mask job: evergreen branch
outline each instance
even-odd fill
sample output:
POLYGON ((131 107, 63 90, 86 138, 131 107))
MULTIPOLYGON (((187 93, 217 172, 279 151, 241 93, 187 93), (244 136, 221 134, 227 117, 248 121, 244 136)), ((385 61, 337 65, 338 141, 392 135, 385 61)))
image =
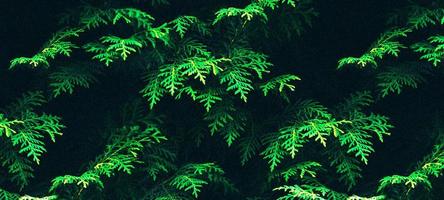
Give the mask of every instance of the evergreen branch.
POLYGON ((305 162, 298 163, 292 166, 281 172, 280 171, 280 176, 282 176, 286 182, 289 182, 290 178, 295 177, 303 179, 307 174, 311 177, 315 178, 317 174, 316 170, 322 167, 322 165, 317 162, 311 161, 307 161, 305 162))
POLYGON ((290 82, 298 80, 302 80, 297 76, 289 74, 284 74, 286 75, 281 75, 273 78, 269 80, 265 83, 260 86, 265 96, 272 90, 277 89, 280 93, 283 92, 284 88, 288 88, 290 91, 294 91, 295 87, 294 85, 290 83, 290 82))
POLYGON ((25 64, 30 65, 34 68, 42 65, 48 67, 49 65, 49 59, 54 59, 58 55, 63 55, 67 57, 71 55, 73 49, 78 47, 76 45, 69 41, 66 40, 73 37, 79 37, 80 32, 81 33, 85 31, 80 28, 74 28, 62 30, 56 33, 48 42, 42 49, 41 51, 31 57, 21 57, 15 58, 10 61, 10 69, 14 68, 18 65, 25 64))
POLYGON ((382 72, 377 75, 378 85, 380 89, 381 96, 384 97, 392 93, 400 94, 404 87, 417 88, 419 84, 425 82, 424 74, 428 74, 428 72, 424 66, 418 66, 417 64, 411 63, 412 64, 403 65, 395 67, 391 67, 386 71, 382 72))
POLYGON ((92 70, 85 67, 62 67, 49 75, 50 82, 50 86, 52 87, 53 96, 56 97, 64 93, 72 94, 74 92, 74 88, 79 87, 89 88, 91 84, 97 81, 94 75, 92 70))
POLYGON ((338 69, 342 69, 345 65, 349 65, 351 64, 359 66, 361 68, 367 67, 369 65, 374 67, 378 67, 377 59, 383 59, 383 57, 387 55, 391 55, 397 58, 402 48, 406 48, 404 45, 397 41, 400 38, 407 37, 407 34, 413 30, 406 28, 399 28, 397 29, 389 30, 381 35, 379 39, 373 44, 369 50, 359 57, 348 57, 340 59, 338 63, 338 69))
POLYGON ((416 52, 422 54, 420 58, 420 59, 425 60, 433 64, 433 66, 437 67, 441 62, 444 56, 444 36, 440 35, 436 35, 428 38, 427 42, 420 42, 412 45, 411 48, 416 52))
POLYGON ((241 160, 241 164, 244 165, 257 153, 261 145, 260 146, 260 141, 258 137, 253 133, 252 134, 246 137, 242 137, 240 140, 239 147, 240 145, 241 160))
POLYGON ((180 38, 184 38, 185 35, 192 25, 196 24, 200 21, 199 20, 197 17, 193 16, 181 16, 170 22, 170 24, 172 24, 174 30, 179 34, 180 38))
POLYGON ((265 12, 264 8, 259 5, 255 3, 251 3, 244 8, 237 8, 233 7, 225 8, 218 10, 215 14, 215 18, 213 22, 213 26, 214 25, 218 23, 224 19, 230 17, 239 17, 246 23, 252 20, 254 18, 252 17, 257 17, 264 21, 268 21, 268 17, 265 12))

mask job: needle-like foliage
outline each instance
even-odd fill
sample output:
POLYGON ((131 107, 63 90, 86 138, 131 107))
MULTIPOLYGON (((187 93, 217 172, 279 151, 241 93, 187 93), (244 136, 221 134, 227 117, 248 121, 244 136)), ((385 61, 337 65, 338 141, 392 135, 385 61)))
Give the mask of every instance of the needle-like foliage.
MULTIPOLYGON (((439 100, 439 87, 428 87, 420 96, 421 101, 437 107, 406 106, 408 98, 393 105, 389 98, 409 88, 419 88, 419 84, 438 83, 444 51, 444 37, 438 34, 444 21, 443 3, 439 1, 417 5, 409 2, 407 8, 399 8, 389 19, 390 26, 359 56, 341 58, 335 68, 340 69, 352 64, 362 69, 344 83, 353 84, 350 88, 334 81, 345 77, 320 68, 305 69, 294 64, 318 61, 304 55, 309 53, 328 65, 329 49, 312 51, 319 45, 308 38, 318 34, 304 35, 305 29, 316 22, 317 8, 330 9, 322 3, 309 0, 252 0, 245 2, 212 2, 207 1, 185 2, 166 0, 138 0, 128 1, 106 0, 73 8, 61 17, 61 28, 35 54, 11 59, 9 69, 17 69, 14 75, 4 74, 9 81, 23 73, 29 73, 29 82, 12 81, 1 84, 6 88, 1 102, 13 101, 13 94, 28 88, 35 88, 43 91, 26 93, 0 110, 0 189, 0 199, 141 199, 164 200, 222 199, 337 200, 430 199, 439 196, 444 165, 442 131, 432 132, 437 138, 431 153, 416 165, 394 175, 379 177, 392 163, 380 160, 375 152, 386 149, 385 145, 393 145, 396 155, 412 148, 419 153, 431 143, 432 133, 409 135, 410 127, 393 128, 391 117, 402 127, 404 120, 416 119, 412 123, 425 130, 432 120, 431 110, 436 110, 438 120, 441 109, 437 102, 423 101, 429 93, 439 100), (61 117, 49 113, 66 114, 68 139, 59 140, 65 127, 61 117), (391 134, 397 135, 403 130, 402 148, 398 148, 400 136, 380 145, 391 134), (402 110, 406 117, 396 111, 401 107, 419 109, 414 111, 402 110), (29 71, 17 71, 20 65, 30 66, 29 71), (363 89, 343 99, 341 95, 363 89), (36 167, 51 167, 51 173, 36 167), (79 87, 87 91, 73 95, 79 87), (60 161, 58 156, 64 155, 72 156, 60 161), (42 198, 27 195, 22 192, 29 192, 42 198), (56 140, 62 144, 48 146, 56 140), (368 177, 368 170, 375 170, 368 177), (55 177, 45 176, 56 173, 55 177)), ((341 31, 341 25, 335 31, 341 31)))

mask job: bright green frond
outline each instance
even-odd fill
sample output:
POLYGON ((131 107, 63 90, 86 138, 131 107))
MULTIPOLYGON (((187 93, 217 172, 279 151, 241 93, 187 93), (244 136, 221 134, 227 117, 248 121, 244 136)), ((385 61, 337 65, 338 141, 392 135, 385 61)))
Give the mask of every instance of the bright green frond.
POLYGON ((296 86, 290 82, 292 82, 297 80, 301 80, 298 76, 289 74, 284 74, 286 75, 281 75, 273 78, 268 81, 260 86, 264 94, 264 96, 267 96, 270 91, 275 90, 280 91, 278 92, 283 92, 284 88, 288 88, 290 91, 294 91, 295 87, 296 86))

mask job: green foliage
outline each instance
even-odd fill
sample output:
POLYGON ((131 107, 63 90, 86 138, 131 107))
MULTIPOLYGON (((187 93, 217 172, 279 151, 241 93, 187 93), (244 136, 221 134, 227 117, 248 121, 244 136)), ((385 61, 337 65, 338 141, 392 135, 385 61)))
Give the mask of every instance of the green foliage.
POLYGON ((29 184, 30 180, 34 177, 33 172, 34 170, 32 166, 33 162, 27 158, 22 156, 15 150, 10 142, 0 141, 2 148, 0 151, 0 159, 2 168, 7 168, 8 173, 11 177, 11 181, 22 189, 29 184))
POLYGON ((39 115, 31 111, 31 107, 41 105, 44 101, 42 98, 41 93, 37 92, 33 93, 31 92, 25 94, 15 103, 10 106, 7 110, 10 110, 11 115, 18 118, 12 122, 15 124, 14 129, 9 132, 12 133, 10 137, 13 146, 19 146, 19 153, 25 154, 38 164, 40 161, 39 157, 46 151, 43 139, 47 134, 54 143, 56 135, 62 135, 61 130, 64 126, 60 122, 60 118, 56 116, 45 114, 39 115), (15 113, 16 110, 24 110, 20 113, 15 113))
POLYGON ((145 76, 144 78, 148 83, 140 92, 145 98, 148 97, 149 107, 152 109, 157 103, 164 94, 165 93, 165 89, 161 87, 161 80, 160 78, 156 76, 157 75, 153 73, 145 76))
POLYGON ((218 23, 224 19, 230 17, 239 17, 246 23, 252 20, 254 18, 252 17, 257 17, 261 19, 262 20, 267 21, 268 17, 265 12, 264 8, 259 5, 255 3, 251 3, 244 8, 237 8, 233 7, 225 8, 218 10, 215 14, 216 16, 213 22, 213 25, 218 23))
POLYGON ((273 190, 278 191, 282 191, 288 193, 284 196, 279 197, 278 200, 291 200, 295 199, 312 200, 319 200, 323 199, 334 200, 344 199, 349 200, 381 200, 386 198, 382 195, 370 197, 362 197, 355 195, 348 196, 348 195, 337 192, 315 181, 311 184, 293 185, 286 185, 278 187, 273 190))
POLYGON ((257 3, 263 7, 268 7, 273 9, 277 7, 280 4, 286 4, 292 7, 296 7, 296 1, 292 0, 258 0, 257 3))
POLYGON ((203 186, 208 184, 208 182, 202 178, 208 179, 206 180, 211 181, 215 181, 216 177, 224 174, 224 171, 218 166, 213 163, 203 163, 199 164, 189 164, 183 167, 179 170, 177 174, 168 184, 186 192, 190 192, 196 199, 203 186))
POLYGON ((207 112, 209 112, 212 107, 216 102, 221 101, 222 101, 222 98, 220 96, 220 92, 219 92, 216 90, 210 90, 208 91, 207 91, 198 95, 195 99, 199 101, 200 104, 201 102, 204 106, 207 112))
POLYGON ((79 23, 87 29, 92 29, 100 27, 102 25, 107 25, 112 17, 112 12, 109 10, 101 10, 101 9, 89 6, 84 6, 80 16, 79 19, 79 23))
POLYGON ((27 112, 19 119, 24 122, 17 128, 17 132, 11 136, 12 145, 20 147, 19 153, 25 154, 38 164, 41 162, 39 158, 46 150, 44 144, 43 138, 45 137, 44 134, 47 134, 54 143, 56 135, 62 135, 61 130, 64 126, 60 124, 60 117, 45 114, 41 115, 38 115, 32 112, 27 112))
POLYGON ((252 131, 251 135, 242 137, 240 140, 239 147, 240 145, 241 159, 241 164, 244 165, 255 155, 256 155, 261 145, 260 142, 260 138, 252 131))
POLYGON ((180 38, 184 38, 189 29, 194 25, 198 26, 202 32, 205 33, 209 30, 205 30, 205 27, 203 26, 202 25, 198 18, 194 16, 181 16, 170 22, 170 24, 172 24, 174 31, 178 33, 180 37, 180 38))
POLYGON ((374 133, 378 137, 381 142, 383 141, 383 136, 391 134, 387 131, 393 126, 388 123, 388 118, 384 116, 372 114, 366 116, 362 113, 356 112, 349 119, 351 123, 345 128, 343 133, 339 133, 338 137, 341 145, 343 146, 347 145, 348 149, 347 153, 353 153, 355 156, 360 158, 363 163, 367 164, 368 160, 367 158, 370 153, 374 152, 371 141, 369 140, 373 136, 369 133, 374 133))
POLYGON ((434 145, 432 153, 430 155, 426 156, 424 160, 420 162, 416 169, 407 176, 399 175, 386 176, 380 180, 378 188, 378 192, 385 190, 396 185, 400 185, 407 188, 409 191, 415 189, 419 185, 420 185, 428 189, 432 189, 431 177, 437 177, 441 176, 444 169, 444 144, 442 138, 438 138, 437 144, 434 145))
POLYGON ((299 178, 304 178, 306 174, 314 178, 317 174, 316 170, 322 166, 322 165, 317 162, 311 161, 305 161, 307 162, 296 163, 298 164, 292 166, 280 173, 280 174, 284 179, 287 183, 292 177, 299 178))
POLYGON ((407 63, 403 65, 399 65, 395 67, 389 67, 387 70, 382 72, 377 75, 377 79, 380 92, 381 96, 383 97, 387 96, 392 93, 400 94, 404 87, 417 88, 419 84, 425 82, 425 78, 424 75, 429 73, 428 72, 427 68, 416 63, 407 63))
POLYGON ((352 94, 349 98, 344 105, 348 105, 349 106, 341 106, 344 108, 348 108, 347 113, 344 117, 349 121, 346 125, 343 132, 339 132, 338 138, 340 142, 341 146, 347 145, 348 149, 347 153, 354 153, 356 157, 359 157, 366 165, 368 161, 367 157, 370 153, 375 151, 372 147, 372 142, 368 139, 372 137, 371 133, 377 136, 380 141, 383 142, 383 137, 391 134, 387 131, 393 127, 389 122, 387 117, 381 115, 370 113, 372 114, 367 115, 362 112, 360 106, 368 106, 368 103, 371 102, 371 98, 367 92, 359 92, 356 94, 352 94), (356 105, 355 107, 349 105, 356 105))
POLYGON ((156 104, 165 93, 169 93, 171 96, 178 95, 179 98, 183 92, 189 95, 195 100, 204 104, 207 111, 211 108, 212 104, 221 99, 213 89, 206 92, 200 92, 187 85, 190 78, 195 79, 205 85, 210 74, 218 76, 221 84, 227 84, 226 91, 234 91, 234 95, 240 95, 241 99, 246 102, 248 93, 254 89, 252 83, 253 73, 256 73, 258 78, 262 78, 263 73, 268 73, 268 67, 272 65, 267 61, 267 57, 263 54, 246 49, 234 49, 230 58, 216 58, 212 56, 205 45, 193 40, 187 40, 184 44, 184 48, 180 50, 185 52, 186 57, 173 63, 160 66, 158 74, 149 73, 145 79, 148 83, 141 91, 144 97, 148 97, 151 109, 156 104))
POLYGON ((169 172, 177 170, 177 166, 173 163, 176 159, 176 154, 169 149, 162 146, 158 147, 148 148, 147 152, 144 156, 143 160, 145 160, 146 166, 144 170, 147 171, 148 175, 152 178, 153 181, 156 181, 159 175, 163 173, 169 173, 169 172))
POLYGON ((85 172, 80 176, 75 176, 69 175, 59 176, 55 178, 51 181, 52 183, 52 187, 51 185, 50 191, 53 191, 59 187, 63 185, 73 184, 83 188, 88 188, 90 184, 94 184, 102 188, 104 187, 102 182, 97 174, 89 172, 85 172))
POLYGON ((28 185, 31 178, 33 178, 33 162, 40 165, 40 157, 46 152, 45 143, 45 138, 49 138, 55 143, 55 136, 62 135, 61 130, 65 126, 60 123, 60 117, 46 114, 38 114, 33 111, 35 107, 41 106, 45 101, 41 91, 24 93, 21 97, 2 110, 6 115, 0 114, 1 124, 1 137, 4 132, 7 138, 1 138, 0 143, 3 148, 0 152, 0 156, 1 166, 7 168, 8 174, 11 175, 11 180, 22 188, 28 185), (9 118, 14 120, 7 120, 9 118))
POLYGON ((27 111, 34 111, 35 108, 43 105, 46 101, 42 91, 28 91, 30 92, 23 93, 21 97, 15 100, 17 101, 13 102, 4 109, 2 109, 2 112, 8 113, 8 115, 16 117, 20 116, 22 112, 27 111))
POLYGON ((153 17, 147 13, 138 9, 132 8, 125 8, 121 9, 115 9, 114 11, 114 15, 112 19, 113 24, 115 24, 120 21, 122 21, 126 23, 127 24, 133 24, 137 25, 137 27, 146 29, 151 27, 152 21, 154 21, 153 17))
POLYGON ((375 136, 383 143, 383 137, 390 135, 389 130, 394 127, 389 122, 387 117, 373 113, 365 114, 362 110, 373 103, 373 99, 369 92, 365 91, 352 94, 341 103, 338 107, 338 115, 346 119, 348 123, 343 124, 342 132, 337 132, 338 144, 335 144, 333 148, 327 151, 330 161, 330 165, 336 167, 336 171, 340 176, 339 180, 345 182, 349 190, 357 183, 357 179, 361 177, 360 173, 361 171, 359 160, 365 164, 367 164, 369 155, 374 152, 372 139, 375 136))
POLYGON ((208 112, 206 114, 204 119, 209 122, 210 133, 213 135, 216 133, 222 134, 225 140, 230 147, 236 139, 240 137, 241 133, 245 130, 245 125, 246 119, 245 115, 241 112, 237 111, 230 102, 224 102, 219 104, 208 112))
POLYGON ((117 53, 116 54, 120 55, 123 60, 125 61, 129 55, 133 52, 137 52, 138 48, 139 48, 143 47, 142 43, 135 37, 134 36, 127 38, 122 38, 115 36, 103 36, 100 40, 103 45, 105 45, 106 49, 105 51, 106 53, 111 52, 113 52, 109 54, 117 53))
MULTIPOLYGON (((204 7, 176 16, 168 14, 156 20, 153 16, 170 8, 176 2, 161 0, 119 2, 111 0, 83 6, 67 15, 65 22, 68 26, 55 34, 34 56, 13 58, 10 63, 10 69, 23 65, 48 68, 58 56, 70 57, 79 45, 83 51, 75 52, 75 59, 83 62, 55 60, 58 67, 38 70, 37 77, 48 76, 49 84, 44 81, 29 85, 49 91, 56 103, 62 94, 73 94, 78 87, 88 88, 100 78, 115 78, 126 83, 110 91, 110 95, 129 99, 116 99, 103 106, 107 113, 97 113, 88 130, 73 122, 72 131, 78 131, 82 140, 71 142, 76 147, 85 147, 88 153, 87 158, 96 157, 88 163, 78 163, 78 173, 58 176, 37 185, 31 183, 36 165, 40 165, 47 150, 46 140, 54 142, 64 128, 60 117, 41 112, 46 109, 53 110, 53 106, 41 107, 47 101, 43 92, 29 92, 0 111, 0 147, 1 184, 11 184, 5 188, 36 192, 56 195, 39 198, 20 195, 0 189, 0 199, 147 199, 162 200, 211 198, 234 199, 331 199, 366 200, 391 199, 392 193, 407 199, 418 199, 411 192, 422 186, 429 191, 444 169, 444 143, 438 139, 431 154, 427 156, 410 173, 383 177, 375 190, 379 196, 365 197, 343 193, 337 191, 360 192, 366 195, 375 194, 372 188, 364 187, 378 185, 374 182, 358 183, 376 148, 375 142, 384 140, 393 127, 386 116, 374 113, 371 106, 385 102, 374 99, 369 91, 354 93, 334 107, 335 96, 348 91, 338 88, 315 98, 324 99, 323 103, 308 98, 319 93, 323 82, 334 84, 323 75, 316 74, 315 85, 301 87, 309 89, 297 94, 306 100, 294 101, 295 82, 302 80, 285 68, 273 69, 270 61, 280 58, 275 51, 283 37, 300 36, 304 26, 310 26, 317 13, 309 0, 254 0, 242 7, 204 7), (248 161, 251 165, 240 178, 235 179, 248 193, 239 193, 221 166, 226 166, 227 174, 236 170, 233 160, 245 166, 248 161), (122 111, 113 110, 120 102, 138 99, 128 92, 135 90, 147 101, 148 106, 139 101, 125 105, 122 111), (101 69, 100 77, 96 77, 98 68, 89 64, 92 59, 110 67, 101 69), (256 97, 248 102, 257 91, 265 96, 277 93, 285 99, 256 97), (222 137, 204 141, 206 132, 222 137), (152 5, 153 15, 137 7, 152 5), (231 157, 233 148, 240 150, 240 159, 231 157), (149 111, 165 98, 167 103, 156 107, 156 113, 149 111), (203 191, 220 187, 225 193, 203 191), (193 111, 197 103, 204 108, 193 111), (92 54, 92 58, 85 58, 84 53, 92 54), (168 102, 170 96, 178 103, 168 102), (134 7, 113 8, 118 5, 134 7), (90 154, 102 149, 98 155, 90 154), (168 121, 163 126, 163 116, 168 121), (189 145, 196 140, 197 146, 189 145), (267 79, 268 72, 274 76, 267 79), (208 158, 216 161, 203 161, 208 158), (85 37, 79 37, 85 31, 85 37)), ((408 8, 408 13, 393 17, 404 22, 384 33, 359 57, 347 57, 338 61, 338 70, 350 64, 363 68, 379 66, 390 55, 402 61, 399 53, 408 45, 425 60, 438 67, 443 57, 444 37, 440 35, 431 36, 424 42, 415 43, 409 33, 424 29, 425 34, 439 32, 434 26, 444 22, 444 13, 440 2, 430 8, 415 6, 408 8)), ((382 98, 392 93, 399 93, 407 87, 417 88, 432 71, 413 62, 402 65, 396 59, 390 67, 377 69, 377 85, 357 83, 355 87, 378 91, 382 98)), ((296 58, 286 58, 283 63, 292 61, 296 58)), ((194 4, 183 10, 195 9, 194 4)))
POLYGON ((427 42, 423 42, 417 43, 411 46, 412 49, 416 52, 422 54, 420 58, 421 59, 425 60, 432 63, 435 67, 439 65, 444 55, 444 50, 443 52, 444 44, 444 36, 438 35, 434 36, 429 37, 427 42))
POLYGON ((143 150, 145 146, 153 145, 167 139, 162 134, 156 124, 147 124, 145 129, 141 129, 139 126, 125 127, 116 131, 112 136, 111 134, 110 142, 105 148, 105 150, 102 155, 98 156, 94 162, 90 165, 89 169, 79 176, 66 175, 57 177, 52 180, 52 185, 49 191, 54 191, 66 185, 74 184, 81 188, 84 188, 79 191, 89 187, 92 183, 100 188, 104 188, 104 184, 100 177, 104 176, 109 177, 114 176, 116 172, 124 172, 130 175, 135 168, 135 164, 140 163, 138 156, 143 150))
POLYGON ((177 67, 177 70, 183 75, 185 75, 197 79, 204 84, 206 83, 206 78, 210 72, 213 72, 213 74, 217 74, 221 69, 218 65, 223 62, 228 61, 227 59, 223 58, 218 59, 214 58, 207 58, 193 57, 187 59, 177 67))
MULTIPOLYGON (((282 161, 282 160, 287 153, 283 149, 280 142, 276 136, 276 133, 272 133, 274 134, 271 134, 263 140, 264 145, 266 145, 266 149, 262 151, 260 155, 262 155, 264 159, 266 159, 270 167, 270 170, 273 171, 282 161)), ((296 145, 293 146, 301 147, 301 145, 295 142, 296 145)))
POLYGON ((58 197, 54 195, 43 197, 35 197, 27 195, 21 196, 18 194, 12 193, 7 191, 0 188, 0 199, 5 200, 56 200, 57 198, 58 197))
POLYGON ((301 80, 298 76, 293 75, 289 74, 284 74, 286 75, 281 75, 273 78, 268 81, 260 86, 264 94, 264 96, 267 96, 270 91, 276 89, 280 92, 283 92, 284 88, 288 88, 290 91, 294 91, 295 87, 295 86, 291 84, 292 81, 301 80))
POLYGON ((395 175, 384 177, 380 182, 380 186, 378 187, 378 191, 382 190, 386 187, 390 185, 401 184, 401 185, 405 185, 410 188, 413 189, 417 186, 418 183, 430 188, 431 184, 428 179, 427 176, 421 173, 411 173, 410 175, 406 176, 395 175))
POLYGON ((267 14, 265 11, 266 8, 270 8, 273 10, 281 4, 284 4, 292 7, 296 7, 296 1, 292 0, 258 0, 254 1, 243 8, 239 8, 233 7, 223 8, 219 10, 215 13, 216 16, 213 22, 213 25, 218 23, 226 18, 233 17, 240 17, 244 25, 252 20, 256 17, 265 22, 269 19, 267 14))
POLYGON ((1 189, 0 190, 0 199, 9 200, 14 200, 19 199, 19 195, 11 193, 5 190, 1 189))
POLYGON ((62 30, 56 33, 47 43, 42 49, 41 51, 31 57, 20 57, 12 59, 10 63, 10 69, 14 68, 18 65, 23 65, 21 64, 30 65, 33 67, 44 66, 49 67, 49 59, 53 59, 59 55, 63 55, 69 57, 71 54, 73 49, 78 47, 71 42, 66 40, 75 37, 79 37, 80 32, 81 33, 85 31, 80 28, 73 28, 69 29, 62 30))
POLYGON ((220 95, 214 90, 200 91, 194 88, 191 84, 192 80, 198 80, 203 85, 207 84, 207 79, 212 75, 218 75, 221 70, 222 72, 222 65, 231 60, 224 58, 215 58, 210 51, 207 50, 207 46, 195 40, 185 40, 182 46, 177 50, 185 55, 178 56, 173 62, 161 65, 157 71, 149 73, 144 78, 147 84, 140 92, 145 97, 147 97, 152 109, 164 94, 168 94, 174 96, 179 100, 183 93, 191 96, 193 100, 203 104, 207 111, 208 111, 215 102, 221 100, 220 95))
POLYGON ((92 70, 83 66, 72 66, 68 67, 60 67, 54 72, 49 75, 50 85, 52 88, 53 96, 56 97, 64 93, 72 94, 77 86, 78 87, 89 88, 91 84, 97 81, 94 75, 92 70))
POLYGON ((280 128, 278 133, 270 134, 264 141, 266 148, 261 154, 267 159, 272 172, 279 163, 280 163, 284 156, 288 154, 291 158, 295 158, 297 153, 309 140, 314 138, 314 140, 320 143, 325 147, 327 144, 327 137, 338 134, 336 133, 342 131, 338 126, 348 121, 338 121, 328 112, 326 107, 323 106, 319 103, 311 100, 299 101, 289 109, 289 114, 295 117, 289 121, 287 126, 280 128))
POLYGON ((13 134, 17 132, 11 128, 14 125, 24 122, 16 120, 11 121, 5 118, 3 114, 0 114, 0 136, 3 136, 3 133, 6 137, 10 137, 13 134))
POLYGON ((351 114, 356 111, 361 112, 362 112, 364 108, 368 107, 374 103, 373 97, 369 91, 361 91, 353 93, 349 96, 350 97, 344 99, 342 103, 340 103, 337 107, 337 111, 339 115, 343 116, 347 116, 351 114))
POLYGON ((83 46, 86 52, 97 54, 92 57, 92 59, 100 60, 98 61, 103 62, 104 62, 106 66, 109 66, 114 60, 118 58, 118 54, 115 52, 107 52, 107 50, 106 46, 100 43, 89 43, 83 46))
POLYGON ((409 7, 409 15, 407 21, 408 25, 409 25, 415 29, 420 29, 440 23, 444 23, 444 9, 441 8, 431 9, 415 5, 409 7))
POLYGON ((348 154, 344 148, 341 148, 339 144, 337 144, 332 148, 327 151, 330 162, 330 166, 334 166, 336 169, 336 173, 340 175, 338 180, 346 184, 349 190, 356 185, 357 185, 358 179, 362 177, 361 173, 362 169, 360 166, 360 163, 358 159, 352 155, 348 154))
POLYGON ((322 196, 327 194, 328 190, 327 188, 321 187, 314 187, 309 185, 305 185, 299 186, 300 185, 289 186, 285 185, 274 189, 275 190, 281 190, 290 193, 285 196, 277 198, 279 199, 277 200, 284 200, 301 199, 306 200, 319 199, 323 199, 322 196))
MULTIPOLYGON (((307 27, 311 27, 315 18, 320 15, 312 6, 313 1, 309 0, 301 0, 297 1, 297 6, 293 5, 292 6, 290 1, 286 2, 290 5, 290 9, 285 9, 289 6, 280 7, 282 6, 270 7, 274 10, 275 9, 278 11, 271 14, 269 25, 270 27, 264 27, 264 30, 267 37, 272 40, 276 40, 288 41, 296 38, 302 36, 302 33, 305 32, 307 27)), ((267 1, 259 1, 262 2, 269 2, 267 1)), ((284 1, 281 2, 285 3, 284 1)))
POLYGON ((263 73, 269 73, 268 68, 273 65, 267 61, 267 56, 263 54, 255 52, 251 50, 247 49, 234 49, 231 56, 229 58, 231 61, 229 66, 221 73, 220 80, 221 84, 227 83, 228 86, 226 90, 229 91, 234 91, 234 95, 240 95, 240 97, 243 101, 247 102, 247 97, 248 93, 254 89, 252 83, 252 76, 253 76, 251 71, 256 72, 258 78, 262 78, 263 73))
POLYGON ((390 30, 382 34, 378 40, 371 46, 369 50, 359 57, 348 57, 340 59, 338 63, 338 69, 342 68, 346 65, 356 65, 361 68, 367 67, 369 65, 374 67, 378 67, 377 59, 383 59, 383 57, 387 55, 391 55, 395 57, 398 57, 400 50, 406 47, 397 40, 404 37, 407 37, 407 33, 411 32, 413 30, 406 28, 398 28, 396 29, 390 30))

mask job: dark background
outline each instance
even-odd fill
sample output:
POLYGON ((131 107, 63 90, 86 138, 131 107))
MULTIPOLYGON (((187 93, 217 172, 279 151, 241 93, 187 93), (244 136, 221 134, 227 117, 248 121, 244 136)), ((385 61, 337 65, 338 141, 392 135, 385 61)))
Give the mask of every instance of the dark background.
MULTIPOLYGON (((388 13, 406 4, 407 2, 396 0, 320 0, 315 2, 315 9, 321 14, 314 20, 312 28, 308 28, 299 39, 289 42, 281 42, 265 52, 271 56, 271 60, 279 70, 297 74, 302 78, 294 95, 301 98, 314 98, 327 105, 334 105, 350 93, 370 87, 375 83, 367 72, 354 69, 336 70, 337 61, 344 56, 357 56, 363 53, 387 27, 386 22, 388 13)), ((43 157, 41 166, 36 169, 35 183, 47 184, 53 176, 65 174, 76 174, 82 163, 94 159, 95 155, 90 153, 94 149, 100 152, 101 146, 95 146, 96 140, 100 139, 100 125, 96 121, 102 121, 103 113, 124 102, 129 94, 137 94, 138 88, 134 89, 134 84, 126 77, 111 73, 102 79, 89 90, 81 90, 70 96, 64 96, 53 100, 48 106, 50 113, 60 115, 67 126, 62 137, 54 144, 48 145, 48 155, 43 157), (82 141, 82 145, 74 144, 70 141, 82 141)), ((379 101, 374 108, 375 112, 389 116, 396 128, 392 130, 392 136, 388 137, 384 143, 376 145, 376 152, 370 158, 369 165, 364 168, 364 178, 360 183, 373 182, 386 175, 404 173, 411 164, 421 159, 430 149, 427 138, 430 133, 430 127, 433 117, 443 111, 444 90, 441 77, 429 77, 428 83, 415 90, 407 89, 401 95, 388 97, 379 101)), ((0 105, 4 105, 13 100, 23 92, 39 88, 34 70, 26 69, 8 70, 10 59, 19 56, 29 56, 36 52, 59 27, 57 21, 63 11, 80 5, 79 1, 71 0, 23 0, 7 1, 0 2, 0 105)), ((212 4, 204 1, 181 1, 180 5, 172 5, 168 12, 157 12, 155 18, 170 18, 196 9, 196 3, 217 8, 219 3, 212 4)), ((235 178, 242 179, 238 173, 229 171, 235 178)), ((366 189, 364 184, 358 191, 366 189)), ((229 5, 234 1, 227 1, 229 5)))

